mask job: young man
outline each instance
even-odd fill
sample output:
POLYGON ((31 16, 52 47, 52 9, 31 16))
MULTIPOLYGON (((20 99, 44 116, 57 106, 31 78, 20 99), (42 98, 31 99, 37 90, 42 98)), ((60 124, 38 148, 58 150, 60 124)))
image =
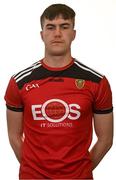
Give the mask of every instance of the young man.
POLYGON ((92 171, 99 163, 112 145, 113 133, 112 96, 109 84, 105 76, 104 76, 84 65, 71 56, 71 44, 75 37, 76 31, 74 30, 75 16, 75 12, 68 6, 61 4, 56 4, 48 7, 43 13, 41 17, 41 25, 42 29, 41 34, 42 39, 45 45, 45 57, 41 60, 26 69, 21 71, 12 77, 7 88, 5 97, 7 108, 7 112, 8 132, 10 143, 20 164, 20 168, 19 179, 25 179, 93 179, 92 171), (89 149, 92 139, 92 124, 94 124, 95 132, 97 136, 97 142, 89 153, 89 149))

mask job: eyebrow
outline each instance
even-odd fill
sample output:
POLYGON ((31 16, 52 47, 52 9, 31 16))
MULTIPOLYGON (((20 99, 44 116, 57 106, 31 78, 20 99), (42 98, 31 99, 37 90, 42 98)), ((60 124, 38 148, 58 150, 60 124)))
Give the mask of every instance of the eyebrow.
MULTIPOLYGON (((62 26, 70 26, 70 24, 68 23, 63 23, 58 25, 62 26)), ((46 26, 46 27, 51 26, 55 27, 57 25, 48 23, 46 26)))

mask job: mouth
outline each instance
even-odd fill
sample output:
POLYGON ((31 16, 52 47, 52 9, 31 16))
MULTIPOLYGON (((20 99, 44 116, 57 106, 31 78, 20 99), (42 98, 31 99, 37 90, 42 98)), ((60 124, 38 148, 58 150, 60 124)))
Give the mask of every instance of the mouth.
POLYGON ((52 44, 58 44, 63 43, 63 41, 59 41, 55 40, 57 41, 52 41, 52 44))

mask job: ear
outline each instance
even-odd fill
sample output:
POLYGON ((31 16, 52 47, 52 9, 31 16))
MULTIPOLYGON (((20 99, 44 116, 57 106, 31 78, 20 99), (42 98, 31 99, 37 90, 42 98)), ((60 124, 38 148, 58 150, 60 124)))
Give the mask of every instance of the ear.
POLYGON ((73 34, 72 40, 74 40, 76 36, 76 29, 75 31, 74 29, 73 34))
POLYGON ((43 38, 43 31, 40 31, 40 35, 42 40, 44 41, 43 38))

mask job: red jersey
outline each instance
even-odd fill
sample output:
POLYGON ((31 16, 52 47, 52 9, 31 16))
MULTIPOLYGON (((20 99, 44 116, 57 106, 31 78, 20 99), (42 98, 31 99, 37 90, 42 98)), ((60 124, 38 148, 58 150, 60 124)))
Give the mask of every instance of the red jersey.
POLYGON ((13 76, 10 81, 7 89, 5 97, 7 108, 13 111, 23 111, 24 114, 23 119, 23 130, 25 137, 22 147, 22 151, 19 178, 24 179, 92 179, 92 163, 88 149, 89 149, 92 139, 92 119, 94 113, 108 113, 112 111, 112 97, 109 83, 105 77, 74 59, 66 66, 62 68, 51 68, 44 64, 42 60, 13 76))

